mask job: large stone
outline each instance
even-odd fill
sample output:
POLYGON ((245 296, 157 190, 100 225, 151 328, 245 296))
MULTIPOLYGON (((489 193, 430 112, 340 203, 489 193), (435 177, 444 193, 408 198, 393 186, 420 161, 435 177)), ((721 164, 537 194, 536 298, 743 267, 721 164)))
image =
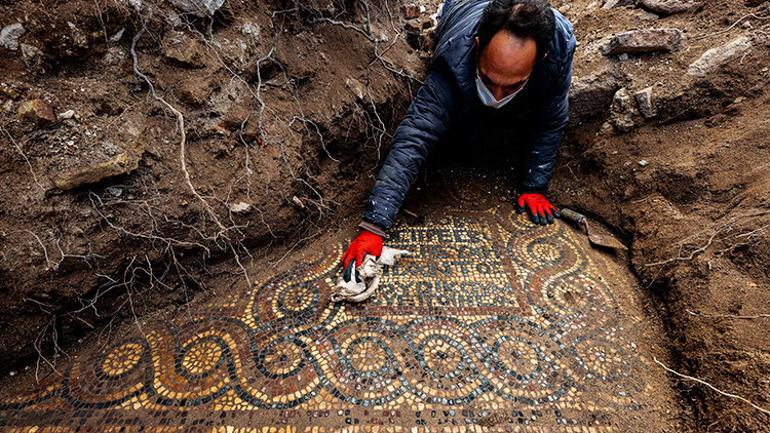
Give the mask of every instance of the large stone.
POLYGON ((30 121, 39 126, 46 125, 52 123, 57 119, 50 105, 42 99, 34 99, 32 100, 23 101, 19 106, 17 110, 17 114, 20 119, 30 121))
POLYGON ((692 1, 682 0, 637 0, 636 6, 638 7, 661 16, 667 16, 685 12, 692 10, 700 6, 700 3, 692 1))
POLYGON ((701 57, 690 65, 688 69, 688 74, 692 76, 702 77, 710 72, 718 69, 728 62, 737 58, 745 54, 751 50, 752 46, 751 41, 748 37, 742 36, 727 43, 721 46, 710 49, 704 53, 701 57))
POLYGON ((70 190, 85 185, 95 183, 107 178, 115 176, 129 173, 136 169, 144 151, 144 147, 138 140, 129 148, 113 157, 101 162, 92 162, 88 164, 53 176, 52 181, 56 187, 62 190, 70 190))
POLYGON ((579 125, 589 121, 607 112, 616 92, 621 86, 617 76, 613 73, 609 71, 603 71, 584 77, 576 78, 573 82, 569 94, 570 120, 573 125, 579 125))
POLYGON ((204 17, 213 16, 214 13, 222 7, 225 1, 223 0, 170 0, 171 3, 182 12, 186 14, 204 17))
POLYGON ((186 33, 175 31, 169 31, 164 37, 162 41, 163 52, 165 57, 181 65, 191 67, 198 68, 204 66, 203 56, 204 54, 199 42, 186 33))
POLYGON ((0 31, 0 46, 7 49, 12 50, 16 50, 19 48, 19 44, 18 39, 26 32, 21 23, 16 23, 3 27, 0 31))
POLYGON ((682 39, 682 34, 680 30, 671 28, 658 28, 654 29, 648 29, 628 31, 615 34, 606 45, 601 48, 603 54, 607 56, 627 53, 630 54, 639 54, 659 52, 670 52, 680 47, 682 39))

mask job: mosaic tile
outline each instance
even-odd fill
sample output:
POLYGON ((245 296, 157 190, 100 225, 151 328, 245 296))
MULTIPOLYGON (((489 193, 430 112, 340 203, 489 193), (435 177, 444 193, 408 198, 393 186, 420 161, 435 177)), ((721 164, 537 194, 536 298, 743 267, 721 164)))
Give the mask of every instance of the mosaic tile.
POLYGON ((418 225, 396 227, 389 244, 415 252, 385 272, 377 293, 368 302, 357 305, 331 303, 330 298, 342 244, 336 244, 315 258, 281 270, 240 294, 230 293, 201 305, 189 318, 147 324, 142 335, 124 335, 110 347, 78 357, 61 377, 52 377, 22 394, 13 388, 0 391, 0 428, 8 432, 79 431, 335 432, 504 431, 531 432, 618 432, 624 418, 639 419, 664 411, 666 396, 648 373, 650 364, 645 321, 629 282, 615 264, 587 248, 587 242, 561 222, 540 228, 506 206, 450 212, 418 225))

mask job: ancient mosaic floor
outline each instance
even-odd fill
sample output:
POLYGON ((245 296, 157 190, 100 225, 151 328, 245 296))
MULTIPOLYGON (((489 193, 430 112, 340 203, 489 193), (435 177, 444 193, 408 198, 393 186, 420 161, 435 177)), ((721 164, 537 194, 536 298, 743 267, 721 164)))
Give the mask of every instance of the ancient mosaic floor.
POLYGON ((653 326, 644 318, 629 279, 615 263, 589 248, 583 238, 561 222, 547 227, 535 226, 505 206, 486 210, 447 212, 420 225, 398 227, 389 243, 416 253, 388 270, 376 296, 363 305, 330 304, 330 293, 342 244, 265 277, 256 287, 218 297, 196 309, 191 318, 151 323, 98 352, 79 356, 62 376, 52 375, 26 393, 10 387, 0 391, 0 429, 7 431, 93 431, 330 432, 335 431, 572 432, 649 431, 644 425, 671 417, 671 390, 651 364, 651 355, 663 353, 655 344, 653 326))

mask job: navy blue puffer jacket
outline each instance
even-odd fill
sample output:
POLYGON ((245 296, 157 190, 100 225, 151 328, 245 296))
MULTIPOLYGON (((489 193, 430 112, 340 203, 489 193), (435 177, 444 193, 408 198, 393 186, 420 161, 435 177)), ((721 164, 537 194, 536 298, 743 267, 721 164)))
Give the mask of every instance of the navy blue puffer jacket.
POLYGON ((521 125, 530 131, 528 141, 527 171, 522 189, 527 192, 546 192, 555 165, 562 133, 568 121, 568 92, 572 76, 572 61, 575 45, 572 24, 555 9, 555 29, 547 56, 537 62, 526 86, 511 102, 496 110, 483 106, 476 92, 475 82, 477 65, 474 40, 482 13, 489 2, 485 0, 454 0, 443 12, 436 33, 436 46, 426 79, 412 103, 406 116, 395 131, 391 149, 377 178, 362 219, 387 230, 393 223, 406 195, 415 179, 421 166, 434 146, 440 141, 450 127, 464 122, 474 123, 472 119, 482 117, 500 118, 502 123, 521 125))

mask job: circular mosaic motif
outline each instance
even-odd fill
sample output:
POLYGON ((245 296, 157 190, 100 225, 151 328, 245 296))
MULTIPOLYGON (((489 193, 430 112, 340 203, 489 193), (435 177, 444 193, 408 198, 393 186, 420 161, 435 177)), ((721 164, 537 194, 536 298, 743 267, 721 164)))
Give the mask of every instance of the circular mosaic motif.
POLYGON ((369 321, 346 321, 335 327, 323 344, 317 346, 316 361, 324 377, 328 378, 334 393, 341 396, 346 401, 365 406, 380 405, 394 400, 406 391, 405 384, 400 372, 405 368, 406 361, 400 356, 400 349, 406 346, 394 331, 380 328, 387 322, 369 321))
POLYGON ((139 363, 145 350, 140 344, 134 343, 126 343, 111 350, 104 358, 101 366, 102 370, 106 375, 116 377, 124 375, 134 369, 139 363))
POLYGON ((222 358, 223 354, 222 348, 214 341, 206 339, 201 340, 190 343, 183 352, 181 366, 186 373, 191 376, 200 376, 205 374, 216 368, 222 358))
POLYGON ((293 375, 304 367, 306 361, 303 356, 303 352, 296 342, 289 338, 276 340, 258 354, 257 361, 270 377, 278 377, 285 378, 293 375))

